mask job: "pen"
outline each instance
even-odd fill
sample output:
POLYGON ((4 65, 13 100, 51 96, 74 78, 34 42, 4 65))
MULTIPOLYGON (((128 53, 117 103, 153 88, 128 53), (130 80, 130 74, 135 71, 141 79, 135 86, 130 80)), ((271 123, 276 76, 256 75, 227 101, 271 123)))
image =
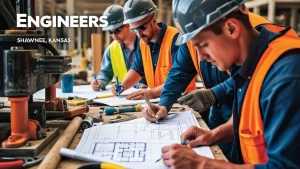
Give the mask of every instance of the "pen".
MULTIPOLYGON (((182 145, 186 145, 189 141, 189 139, 186 140, 180 143, 182 145)), ((158 160, 157 159, 155 163, 159 162, 161 159, 160 157, 158 160)))
POLYGON ((97 79, 95 73, 93 73, 93 75, 97 85, 98 85, 97 79))
MULTIPOLYGON (((157 112, 156 109, 153 107, 146 94, 144 94, 144 98, 147 104, 150 108, 155 114, 156 116, 157 112)), ((160 124, 157 118, 155 117, 154 117, 156 124, 160 124)))
POLYGON ((118 94, 118 96, 120 96, 120 92, 123 88, 124 87, 120 85, 118 78, 118 76, 116 76, 116 91, 118 94))

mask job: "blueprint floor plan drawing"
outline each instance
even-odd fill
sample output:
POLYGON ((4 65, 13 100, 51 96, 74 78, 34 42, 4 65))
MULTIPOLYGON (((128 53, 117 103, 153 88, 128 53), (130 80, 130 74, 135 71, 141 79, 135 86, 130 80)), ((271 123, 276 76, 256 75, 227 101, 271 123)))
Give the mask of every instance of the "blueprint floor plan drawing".
MULTIPOLYGON (((177 115, 171 116, 163 120, 160 124, 150 123, 143 118, 115 124, 101 125, 86 129, 78 145, 75 150, 82 153, 91 154, 100 158, 112 160, 117 162, 129 164, 133 168, 158 168, 156 169, 165 168, 162 162, 155 164, 155 161, 161 157, 161 151, 162 147, 176 143, 180 143, 180 135, 190 126, 194 125, 199 127, 197 120, 191 111, 177 113, 177 115)), ((210 158, 213 158, 212 152, 208 146, 202 146, 204 147, 193 148, 197 153, 210 158)))

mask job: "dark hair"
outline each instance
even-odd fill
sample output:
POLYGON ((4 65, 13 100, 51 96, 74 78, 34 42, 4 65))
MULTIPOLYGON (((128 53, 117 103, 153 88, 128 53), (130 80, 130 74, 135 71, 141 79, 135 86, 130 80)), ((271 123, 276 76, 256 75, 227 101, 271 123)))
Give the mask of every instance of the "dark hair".
POLYGON ((223 33, 222 30, 222 28, 224 24, 227 19, 232 18, 239 20, 246 28, 247 29, 252 29, 252 26, 249 19, 249 16, 239 11, 235 11, 229 14, 223 19, 221 19, 215 23, 205 29, 205 30, 209 30, 211 31, 217 35, 219 35, 223 33))

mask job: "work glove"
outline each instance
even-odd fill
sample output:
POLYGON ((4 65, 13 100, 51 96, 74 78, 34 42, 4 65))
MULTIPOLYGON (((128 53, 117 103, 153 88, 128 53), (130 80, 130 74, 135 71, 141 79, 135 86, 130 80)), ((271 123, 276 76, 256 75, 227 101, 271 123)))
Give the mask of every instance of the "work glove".
POLYGON ((195 90, 186 95, 181 97, 177 100, 179 104, 186 105, 191 108, 195 111, 200 112, 200 113, 205 111, 209 109, 211 106, 215 104, 216 100, 216 98, 211 89, 197 89, 199 90, 195 90))

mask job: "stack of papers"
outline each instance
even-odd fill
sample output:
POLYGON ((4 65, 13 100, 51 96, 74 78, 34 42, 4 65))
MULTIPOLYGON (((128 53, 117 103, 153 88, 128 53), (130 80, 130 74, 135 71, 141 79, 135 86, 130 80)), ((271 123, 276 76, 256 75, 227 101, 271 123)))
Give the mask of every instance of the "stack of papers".
MULTIPOLYGON (((60 88, 56 88, 56 97, 65 98, 71 97, 75 97, 75 96, 84 98, 89 99, 93 99, 101 95, 104 95, 111 94, 111 85, 108 85, 106 88, 106 90, 100 91, 94 91, 90 85, 84 85, 80 86, 74 86, 73 89, 73 93, 62 93, 62 91, 60 88)), ((42 89, 34 94, 33 97, 35 99, 39 99, 44 100, 45 98, 45 89, 42 89)))
MULTIPOLYGON (((143 100, 127 100, 126 97, 127 96, 139 90, 135 88, 131 88, 121 93, 121 96, 116 96, 99 99, 94 98, 99 97, 107 95, 112 95, 111 89, 111 85, 106 86, 106 90, 98 91, 93 91, 93 90, 90 85, 83 85, 81 86, 74 86, 73 91, 73 93, 62 93, 61 89, 57 88, 56 91, 56 96, 61 98, 76 97, 74 96, 89 99, 94 99, 93 102, 104 104, 110 106, 116 106, 133 105, 147 103, 143 100)), ((39 99, 44 100, 45 98, 45 89, 43 89, 34 94, 33 97, 35 99, 39 99)), ((155 98, 157 99, 150 99, 150 102, 159 102, 159 98, 155 98)))

